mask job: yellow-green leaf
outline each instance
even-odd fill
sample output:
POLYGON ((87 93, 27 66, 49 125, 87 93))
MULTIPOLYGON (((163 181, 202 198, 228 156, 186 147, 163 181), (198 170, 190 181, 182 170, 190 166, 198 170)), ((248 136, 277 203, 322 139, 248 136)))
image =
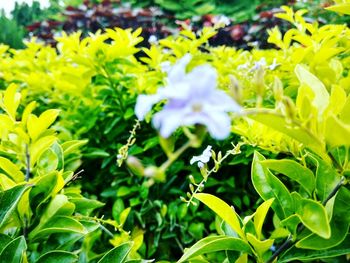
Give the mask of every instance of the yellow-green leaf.
POLYGON ((343 14, 350 15, 350 3, 341 3, 343 4, 339 4, 328 7, 325 9, 332 11, 343 14))
POLYGON ((263 224, 268 211, 271 205, 275 199, 273 198, 271 198, 262 203, 257 209, 255 213, 254 220, 254 224, 257 237, 260 241, 262 237, 261 229, 262 231, 262 226, 263 224))
POLYGON ((21 97, 20 93, 17 92, 17 85, 13 84, 11 84, 6 90, 4 93, 3 101, 1 103, 0 101, 0 106, 4 109, 14 122, 16 119, 16 115, 17 109, 19 105, 21 97))
POLYGON ((3 157, 0 157, 0 168, 12 179, 16 182, 23 182, 24 180, 24 175, 21 171, 19 167, 14 164, 9 160, 3 157))
POLYGON ((204 193, 198 193, 200 194, 195 194, 194 197, 203 203, 216 213, 219 216, 227 223, 228 223, 233 230, 242 238, 243 238, 244 240, 245 236, 241 228, 240 222, 237 215, 233 209, 233 207, 231 207, 226 203, 217 197, 213 195, 204 193))
POLYGON ((59 113, 59 111, 54 109, 51 109, 44 112, 38 117, 33 114, 29 114, 27 124, 28 132, 33 141, 36 141, 39 136, 45 131, 46 131, 51 124, 55 121, 59 113))
POLYGON ((301 84, 302 85, 306 85, 313 91, 314 95, 314 97, 312 103, 318 110, 319 116, 322 116, 323 113, 328 106, 329 102, 329 98, 330 96, 324 84, 314 75, 310 72, 303 66, 299 64, 295 67, 295 72, 301 84))

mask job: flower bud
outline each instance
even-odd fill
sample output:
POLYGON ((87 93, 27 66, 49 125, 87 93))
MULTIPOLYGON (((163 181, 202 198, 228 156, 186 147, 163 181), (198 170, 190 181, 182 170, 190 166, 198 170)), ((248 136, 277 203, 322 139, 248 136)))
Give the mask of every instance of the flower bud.
POLYGON ((238 104, 242 104, 243 95, 243 91, 242 87, 236 77, 232 75, 229 76, 230 80, 230 83, 229 88, 231 92, 233 98, 238 104))
POLYGON ((134 174, 138 176, 143 176, 145 172, 144 166, 142 164, 139 159, 133 156, 129 156, 126 162, 128 167, 131 171, 134 174))
POLYGON ((158 182, 164 182, 166 178, 165 171, 155 166, 151 166, 146 168, 145 168, 144 172, 144 176, 150 178, 151 178, 158 182))

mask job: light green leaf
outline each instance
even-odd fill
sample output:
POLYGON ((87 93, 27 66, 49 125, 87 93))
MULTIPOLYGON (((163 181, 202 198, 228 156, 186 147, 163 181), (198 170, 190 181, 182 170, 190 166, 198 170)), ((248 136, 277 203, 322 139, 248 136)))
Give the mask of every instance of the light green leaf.
POLYGON ((204 193, 198 193, 200 194, 195 194, 194 197, 203 203, 216 213, 219 216, 227 223, 228 223, 233 230, 242 238, 246 237, 245 236, 241 228, 239 220, 237 215, 234 211, 232 207, 231 207, 226 203, 217 197, 213 195, 204 193))
POLYGON ((0 255, 0 262, 13 263, 22 263, 23 257, 27 247, 25 239, 23 236, 19 236, 18 238, 14 239, 4 247, 3 246, 2 251, 0 255))
POLYGON ((6 174, 17 183, 22 182, 23 182, 25 178, 19 167, 14 164, 9 160, 3 157, 0 157, 0 168, 5 171, 6 174))
POLYGON ((63 263, 73 263, 78 261, 78 256, 73 253, 65 251, 55 250, 54 251, 50 251, 42 255, 36 262, 37 263, 58 263, 56 262, 63 263))
POLYGON ((36 141, 40 135, 44 132, 51 126, 58 116, 59 112, 59 110, 51 109, 44 112, 38 117, 33 114, 29 114, 27 124, 28 132, 33 141, 36 141))
POLYGON ((48 236, 52 234, 61 233, 74 233, 83 235, 87 234, 87 232, 83 225, 78 221, 71 217, 65 216, 56 216, 52 218, 47 222, 38 230, 36 229, 29 234, 29 237, 32 243, 33 242, 42 238, 47 239, 48 236))
POLYGON ((262 257, 264 253, 270 249, 274 242, 274 240, 272 239, 267 239, 262 241, 258 239, 253 235, 249 233, 247 233, 247 238, 249 242, 253 247, 260 257, 262 257))
POLYGON ((126 262, 127 257, 131 250, 133 245, 133 242, 126 242, 114 248, 106 253, 98 262, 99 263, 105 263, 116 262, 121 263, 126 262))
POLYGON ((271 205, 273 209, 281 220, 289 216, 294 213, 293 202, 292 198, 288 190, 284 184, 266 168, 260 162, 266 160, 265 157, 256 151, 255 150, 252 165, 251 176, 254 187, 261 197, 265 200, 275 198, 275 202, 271 205))
POLYGON ((0 229, 2 229, 11 218, 16 211, 17 205, 23 195, 29 188, 29 186, 25 185, 18 185, 8 190, 0 192, 0 229))
POLYGON ((337 118, 333 115, 329 116, 326 122, 326 126, 325 135, 327 142, 330 146, 335 147, 344 145, 345 146, 350 146, 350 142, 349 137, 350 139, 350 125, 343 122, 337 118))
POLYGON ((204 238, 199 241, 190 248, 186 250, 184 254, 177 262, 178 263, 184 262, 188 260, 197 256, 218 251, 231 250, 238 251, 244 253, 251 253, 249 245, 241 239, 232 237, 224 236, 211 236, 204 238))
POLYGON ((339 13, 343 14, 350 15, 350 3, 340 3, 342 4, 338 4, 327 7, 325 9, 339 13))
POLYGON ((50 146, 58 139, 54 136, 50 135, 43 137, 38 140, 30 146, 29 151, 31 159, 30 157, 31 168, 32 167, 36 164, 36 163, 38 159, 46 150, 50 148, 50 146))
MULTIPOLYGON (((17 109, 20 103, 21 98, 21 94, 17 92, 17 85, 12 83, 8 87, 5 91, 4 94, 3 101, 0 101, 0 106, 10 117, 14 122, 16 119, 16 115, 17 109)), ((1 96, 0 98, 1 100, 1 96)))
POLYGON ((307 199, 300 199, 296 213, 299 217, 303 224, 310 230, 314 233, 321 237, 326 238, 330 238, 331 232, 330 226, 327 214, 325 208, 319 203, 313 200, 307 199))
POLYGON ((268 109, 264 109, 262 112, 258 112, 253 114, 250 114, 249 117, 250 118, 261 123, 270 127, 286 135, 302 143, 306 147, 310 149, 316 153, 320 156, 325 160, 331 162, 325 150, 325 143, 320 140, 315 136, 305 129, 301 127, 297 127, 295 126, 291 127, 290 123, 287 122, 286 118, 282 115, 277 114, 275 110, 268 109))
POLYGON ((261 233, 262 227, 268 211, 270 207, 275 199, 274 198, 270 198, 272 199, 267 200, 260 205, 257 209, 254 216, 254 224, 256 233, 259 240, 261 240, 262 236, 262 231, 261 233))
POLYGON ((281 160, 266 160, 261 162, 261 164, 267 168, 275 171, 279 173, 283 174, 287 176, 291 179, 299 183, 307 192, 311 197, 313 191, 315 188, 315 177, 312 171, 309 169, 301 165, 295 161, 287 159, 283 159, 281 160))
POLYGON ((83 146, 87 144, 88 140, 71 140, 73 141, 69 141, 62 143, 62 147, 64 156, 66 157, 70 154, 73 153, 83 146))
POLYGON ((295 72, 299 81, 300 81, 301 85, 306 85, 313 91, 314 95, 314 97, 312 103, 318 111, 319 117, 323 115, 324 111, 327 109, 329 102, 330 96, 324 84, 314 75, 310 72, 303 66, 299 64, 295 66, 295 72))

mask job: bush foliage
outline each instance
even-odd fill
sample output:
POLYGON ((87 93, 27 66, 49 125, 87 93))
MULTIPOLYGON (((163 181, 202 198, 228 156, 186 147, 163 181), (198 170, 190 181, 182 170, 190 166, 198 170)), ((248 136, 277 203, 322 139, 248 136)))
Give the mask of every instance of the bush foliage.
MULTIPOLYGON (((212 47, 207 43, 217 32, 218 28, 204 27, 198 34, 186 28, 177 35, 158 40, 148 48, 137 47, 143 41, 140 30, 115 28, 81 37, 81 32, 56 37, 57 48, 38 43, 34 39, 26 43, 26 49, 16 50, 4 45, 0 46, 0 72, 2 92, 0 98, 0 160, 1 214, 0 259, 13 258, 13 262, 54 262, 59 258, 68 262, 123 262, 150 259, 184 262, 275 262, 306 261, 330 258, 344 261, 349 253, 350 193, 347 183, 350 170, 349 157, 350 114, 349 79, 350 29, 345 25, 311 23, 304 19, 306 10, 294 11, 286 6, 275 16, 290 23, 294 27, 283 34, 278 27, 268 30, 268 40, 276 49, 248 51, 225 46, 212 47), (135 115, 135 105, 142 94, 151 98, 162 93, 170 82, 166 67, 179 65, 184 57, 191 58, 183 73, 189 75, 200 67, 213 68, 217 74, 217 88, 242 106, 242 111, 229 115, 232 121, 230 137, 220 141, 210 138, 204 125, 189 125, 179 128, 167 139, 155 132, 155 116, 168 108, 165 100, 158 100, 142 122, 135 115), (192 157, 200 154, 209 145, 200 165, 190 163, 192 157)), ((178 88, 188 83, 185 77, 178 88)))

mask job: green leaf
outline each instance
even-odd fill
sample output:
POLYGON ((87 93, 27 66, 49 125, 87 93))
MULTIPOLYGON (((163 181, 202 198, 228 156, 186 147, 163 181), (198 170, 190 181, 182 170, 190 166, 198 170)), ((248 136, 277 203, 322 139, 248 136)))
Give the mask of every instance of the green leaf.
POLYGON ((12 188, 2 192, 0 192, 0 229, 2 229, 11 218, 14 212, 15 213, 16 212, 16 208, 18 203, 23 195, 29 188, 29 186, 25 185, 19 185, 12 188))
POLYGON ((226 203, 217 197, 213 195, 204 193, 198 193, 200 194, 195 194, 194 197, 203 203, 216 213, 219 216, 227 223, 228 223, 233 230, 242 238, 246 237, 245 236, 241 228, 239 219, 232 207, 231 207, 226 203))
POLYGON ((2 251, 0 255, 0 262, 13 263, 22 263, 23 257, 24 254, 27 248, 26 242, 24 236, 17 237, 19 238, 14 239, 4 247, 3 247, 2 251))
POLYGON ((314 95, 314 97, 312 103, 318 111, 319 117, 323 115, 324 112, 328 106, 330 98, 330 96, 325 86, 316 76, 311 73, 303 66, 299 64, 295 66, 295 72, 297 77, 301 84, 302 85, 306 85, 313 91, 314 95))
POLYGON ((346 239, 339 245, 335 247, 329 249, 315 250, 301 249, 294 247, 285 252, 278 261, 282 263, 286 262, 309 261, 319 259, 324 259, 350 254, 350 235, 348 235, 346 239))
POLYGON ((37 232, 41 231, 45 224, 50 221, 50 219, 56 216, 70 216, 74 212, 75 206, 73 203, 69 202, 67 196, 60 194, 58 194, 52 199, 41 216, 40 221, 40 223, 30 232, 29 237, 32 238, 37 234, 37 232))
POLYGON ((14 164, 9 160, 3 157, 0 157, 0 168, 12 179, 16 182, 19 183, 19 182, 23 182, 25 178, 19 167, 14 164))
POLYGON ((249 245, 241 239, 232 237, 224 236, 209 236, 199 241, 190 248, 186 250, 184 254, 177 262, 178 263, 184 262, 192 258, 206 253, 210 253, 218 251, 231 250, 238 251, 244 253, 251 253, 249 245))
POLYGON ((33 231, 29 234, 29 238, 30 238, 32 242, 42 238, 46 239, 49 235, 57 233, 73 233, 85 235, 87 232, 83 225, 78 221, 71 217, 65 216, 56 216, 52 218, 44 225, 38 230, 33 231))
POLYGON ((318 236, 314 234, 312 234, 299 241, 295 246, 299 248, 321 250, 328 249, 338 245, 345 239, 348 233, 350 222, 350 205, 349 207, 350 199, 350 191, 343 187, 342 187, 337 194, 335 200, 333 214, 331 222, 331 237, 327 239, 318 236))
POLYGON ((13 238, 12 238, 7 235, 0 233, 0 253, 2 252, 3 248, 13 240, 13 238))
POLYGON ((319 203, 313 200, 307 199, 301 199, 298 204, 298 207, 296 213, 299 217, 304 225, 310 230, 319 236, 325 238, 330 238, 331 234, 330 226, 327 214, 325 208, 319 203))
POLYGON ((262 231, 262 226, 266 217, 268 211, 270 207, 275 199, 273 198, 270 199, 262 203, 257 209, 254 216, 254 224, 256 233, 259 240, 261 240, 262 236, 261 229, 262 231))
POLYGON ((106 263, 115 262, 122 263, 126 261, 127 257, 131 250, 133 245, 133 242, 126 242, 112 249, 105 254, 98 262, 99 263, 106 263))
POLYGON ((314 155, 310 155, 312 160, 316 163, 317 168, 316 173, 316 193, 320 200, 324 201, 332 191, 336 185, 337 185, 340 180, 340 176, 338 175, 336 170, 330 165, 323 160, 314 155))
POLYGON ((301 185, 307 192, 311 197, 313 191, 315 188, 315 177, 312 171, 309 169, 292 160, 286 159, 282 159, 284 160, 266 160, 261 162, 262 165, 269 169, 285 175, 287 176, 301 185))
POLYGON ((251 174, 253 185, 256 190, 263 199, 266 200, 273 198, 275 198, 275 202, 271 205, 273 209, 281 220, 289 216, 294 213, 293 202, 292 198, 288 190, 284 184, 266 168, 260 162, 265 160, 265 157, 259 153, 255 151, 253 160, 252 165, 252 170, 251 174))
POLYGON ((50 251, 42 255, 36 262, 37 263, 57 263, 55 262, 64 263, 73 263, 78 261, 78 256, 73 253, 65 251, 53 250, 55 251, 50 251))

